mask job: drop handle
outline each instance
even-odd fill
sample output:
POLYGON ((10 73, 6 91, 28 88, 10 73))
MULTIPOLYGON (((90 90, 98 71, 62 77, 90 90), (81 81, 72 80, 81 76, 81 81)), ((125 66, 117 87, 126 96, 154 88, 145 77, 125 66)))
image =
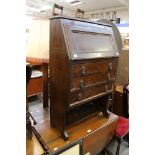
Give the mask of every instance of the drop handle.
POLYGON ((110 97, 108 97, 108 101, 106 102, 108 102, 108 106, 111 106, 112 104, 112 98, 110 97))
POLYGON ((112 101, 112 98, 108 98, 108 101, 111 105, 112 101))
POLYGON ((108 86, 105 86, 105 90, 107 93, 108 89, 108 86))
POLYGON ((111 75, 112 74, 108 73, 108 80, 111 80, 111 75))
POLYGON ((109 69, 111 72, 112 68, 112 63, 109 63, 109 69))
POLYGON ((82 80, 80 80, 80 88, 84 88, 84 81, 82 80))
POLYGON ((86 75, 86 67, 84 66, 82 66, 81 70, 81 74, 82 76, 86 75))
POLYGON ((81 100, 82 96, 82 94, 80 92, 77 96, 78 100, 81 100))

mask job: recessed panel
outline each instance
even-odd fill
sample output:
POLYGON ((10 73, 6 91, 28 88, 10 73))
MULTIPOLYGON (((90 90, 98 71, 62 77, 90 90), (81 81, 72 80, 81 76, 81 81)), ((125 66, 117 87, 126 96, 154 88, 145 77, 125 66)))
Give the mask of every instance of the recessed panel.
POLYGON ((70 25, 64 25, 66 34, 66 38, 69 49, 70 58, 73 60, 100 58, 113 57, 117 57, 118 55, 118 53, 116 45, 113 34, 112 27, 105 26, 101 25, 90 24, 90 22, 88 26, 86 23, 74 23, 70 25))
POLYGON ((114 48, 113 50, 112 40, 112 36, 110 35, 100 34, 90 33, 86 33, 82 32, 76 33, 73 32, 72 35, 73 35, 73 39, 76 40, 76 47, 78 51, 76 52, 81 53, 100 53, 109 52, 113 52, 114 48))

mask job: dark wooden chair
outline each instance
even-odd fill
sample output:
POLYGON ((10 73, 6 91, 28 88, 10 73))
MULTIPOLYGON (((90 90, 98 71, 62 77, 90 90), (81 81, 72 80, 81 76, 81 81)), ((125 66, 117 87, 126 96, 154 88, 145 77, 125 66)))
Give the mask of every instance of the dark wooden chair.
POLYGON ((125 118, 129 118, 129 84, 126 84, 123 88, 123 95, 124 107, 125 115, 124 113, 125 117, 125 118))
POLYGON ((28 138, 31 139, 32 137, 32 128, 31 124, 30 117, 28 109, 29 109, 28 100, 28 94, 27 96, 28 93, 27 92, 28 84, 30 80, 32 71, 31 69, 31 65, 28 63, 26 63, 26 130, 28 138))
POLYGON ((124 141, 122 140, 126 140, 129 144, 129 120, 126 118, 119 116, 119 118, 118 123, 116 128, 114 137, 117 141, 118 142, 116 151, 116 155, 120 155, 119 154, 121 143, 124 141))
POLYGON ((63 6, 61 6, 55 3, 53 7, 53 16, 62 15, 63 13, 63 6), (60 13, 56 13, 56 9, 60 10, 60 13))
POLYGON ((84 15, 84 11, 79 9, 77 9, 76 14, 76 18, 80 18, 83 19, 84 15))
POLYGON ((116 86, 117 87, 121 87, 118 89, 119 88, 114 88, 115 90, 114 95, 113 98, 114 96, 113 106, 112 104, 113 109, 111 110, 114 114, 127 118, 129 118, 129 85, 127 84, 126 85, 116 86))

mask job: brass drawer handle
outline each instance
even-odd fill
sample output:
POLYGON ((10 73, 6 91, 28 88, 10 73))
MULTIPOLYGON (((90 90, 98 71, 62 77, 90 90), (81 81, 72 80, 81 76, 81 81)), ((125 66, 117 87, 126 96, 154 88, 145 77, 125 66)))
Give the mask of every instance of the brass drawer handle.
POLYGON ((105 86, 105 90, 107 93, 108 89, 108 86, 105 86))
POLYGON ((80 88, 84 88, 84 81, 82 80, 80 80, 80 88))
POLYGON ((109 104, 113 103, 112 102, 112 98, 111 97, 109 98, 108 99, 109 104))
POLYGON ((80 92, 77 96, 78 100, 81 100, 82 94, 80 92))
POLYGON ((109 69, 111 72, 112 68, 112 63, 109 63, 109 69))
POLYGON ((108 102, 108 106, 112 106, 112 96, 109 96, 108 99, 107 104, 108 102))
POLYGON ((82 66, 81 70, 81 74, 82 76, 86 75, 86 67, 84 66, 82 66))
POLYGON ((111 75, 112 74, 108 73, 108 80, 111 80, 111 75))

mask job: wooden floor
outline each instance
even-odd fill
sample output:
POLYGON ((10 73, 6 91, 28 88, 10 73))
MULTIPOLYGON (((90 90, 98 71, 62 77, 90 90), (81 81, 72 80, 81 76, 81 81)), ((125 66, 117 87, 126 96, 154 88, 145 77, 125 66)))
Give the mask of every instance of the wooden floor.
POLYGON ((26 142, 26 154, 29 155, 40 155, 44 153, 44 151, 39 142, 34 134, 33 135, 32 141, 31 139, 30 141, 27 137, 26 142))
MULTIPOLYGON (((31 100, 29 110, 31 114, 35 119, 37 123, 38 124, 40 124, 44 122, 42 121, 48 120, 48 108, 43 109, 43 105, 40 101, 38 97, 38 100, 37 97, 33 97, 35 98, 31 98, 31 100)), ((27 137, 26 142, 26 155, 41 155, 45 152, 44 151, 40 143, 35 135, 33 134, 32 140, 29 140, 27 137)))

